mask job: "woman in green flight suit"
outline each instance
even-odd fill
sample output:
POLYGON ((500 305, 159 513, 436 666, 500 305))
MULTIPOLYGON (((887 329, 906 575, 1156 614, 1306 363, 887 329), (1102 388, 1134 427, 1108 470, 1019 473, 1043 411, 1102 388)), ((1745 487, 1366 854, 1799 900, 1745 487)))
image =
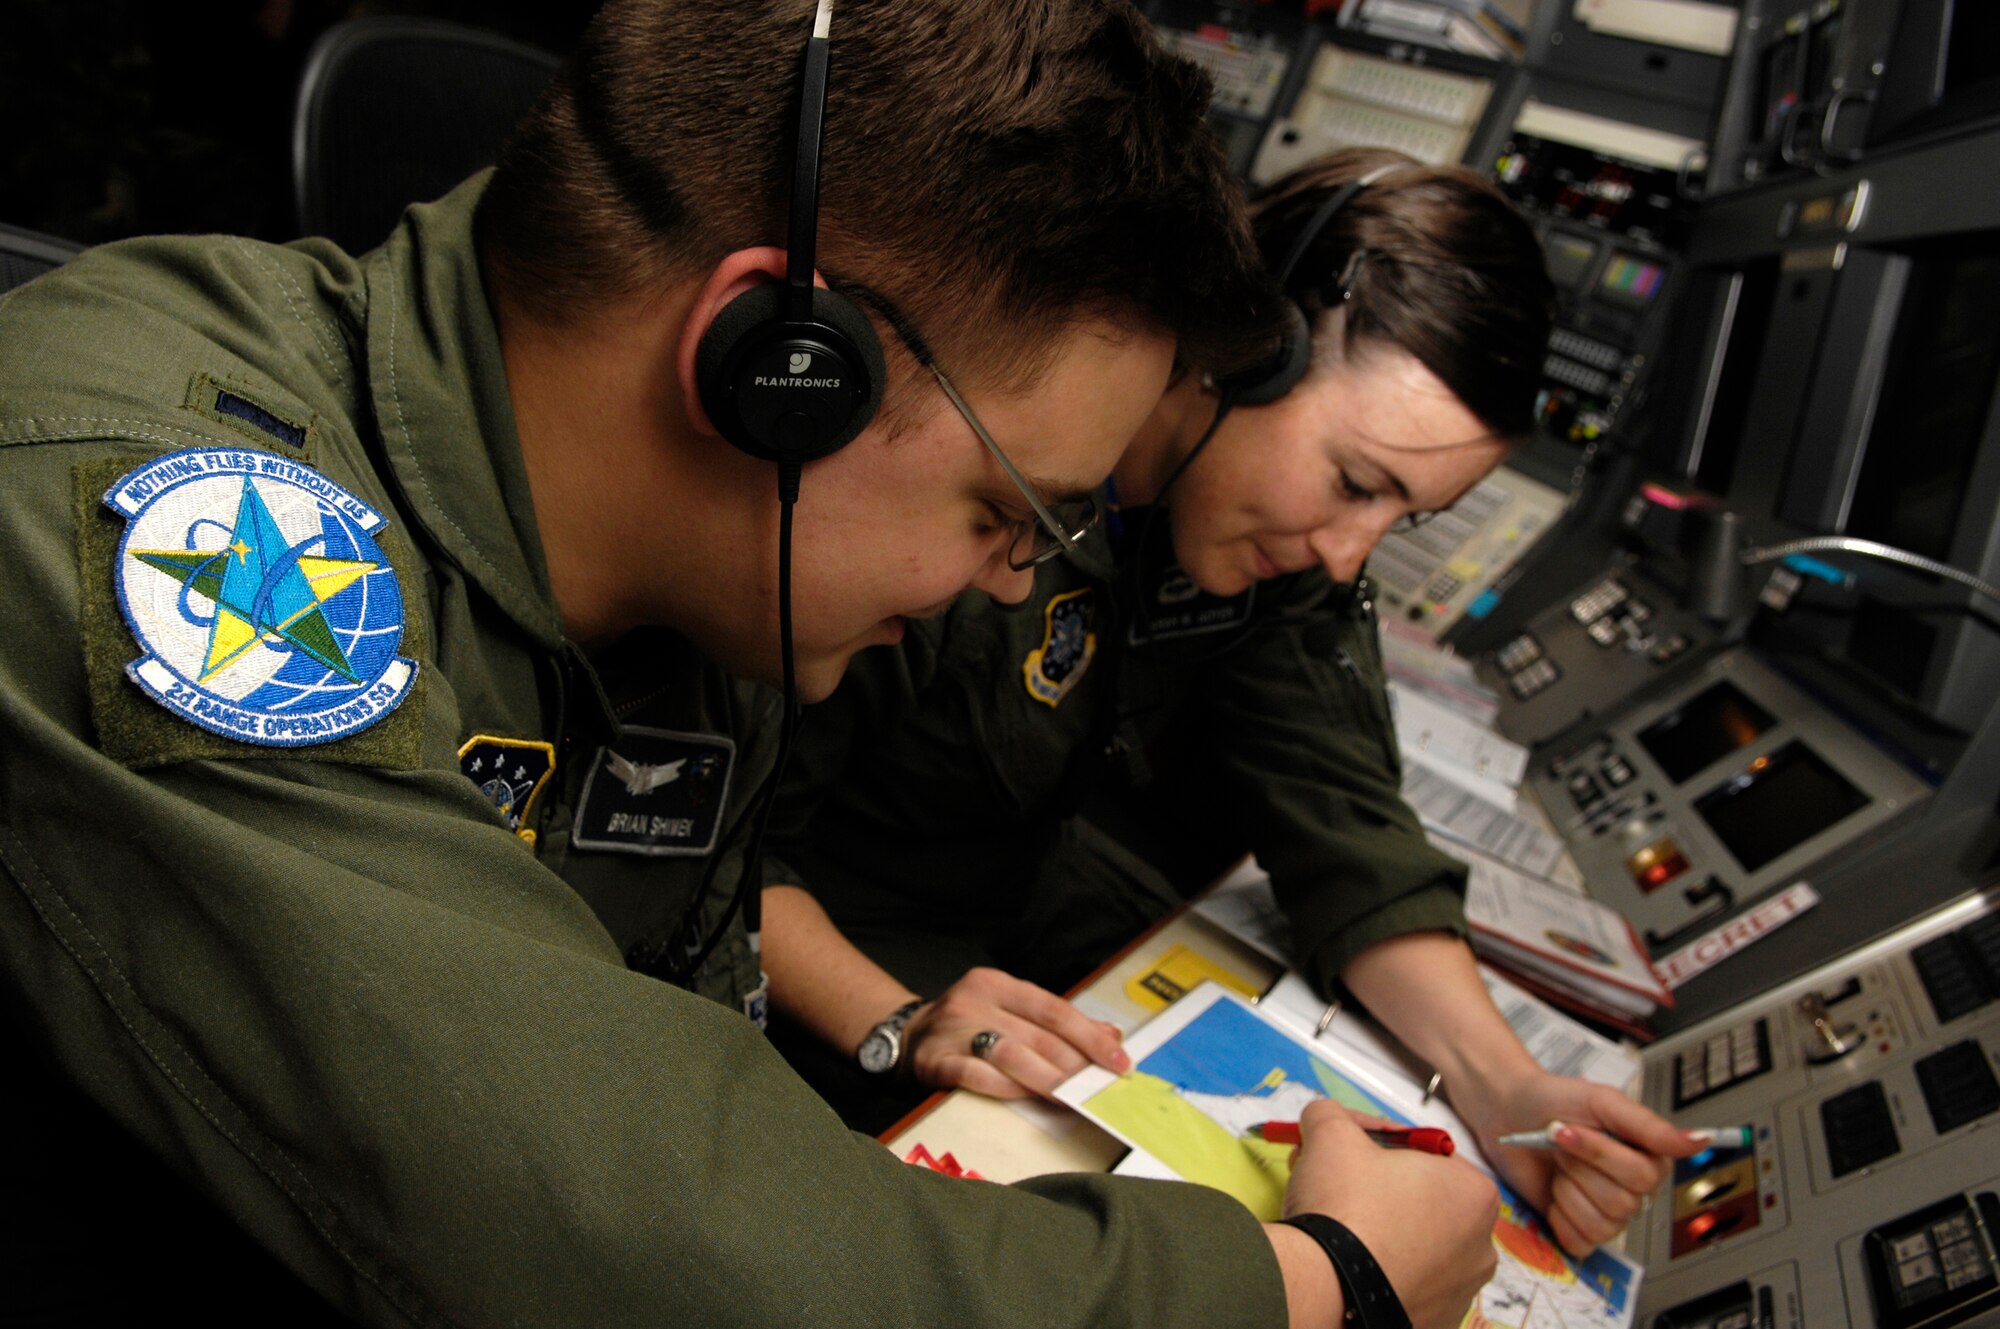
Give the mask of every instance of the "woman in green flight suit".
MULTIPOLYGON (((937 617, 908 623, 900 645, 860 654, 836 697, 813 711, 773 827, 782 828, 765 879, 763 944, 775 1011, 821 1049, 779 1036, 810 1080, 872 1125, 860 1085, 962 1086, 1001 1097, 1043 1093, 1088 1061, 1126 1069, 1115 1031, 1052 996, 1247 850, 1267 869, 1293 929, 1295 964, 1324 995, 1341 984, 1443 1076, 1447 1094, 1510 1182, 1549 1216, 1562 1243, 1580 1252, 1615 1234, 1689 1144, 1665 1122, 1613 1090, 1543 1072, 1493 1008, 1463 940, 1463 868, 1428 844, 1401 791, 1364 559, 1391 526, 1452 505, 1531 431, 1551 294, 1535 235, 1495 188, 1464 168, 1425 167, 1380 150, 1329 156, 1271 187, 1254 201, 1260 246, 1302 315, 1294 353, 1237 383, 1183 379, 1167 392, 1096 498, 1103 517, 1068 558, 1045 563, 1020 604, 967 595, 937 617), (1498 1147, 1495 1136, 1567 1121, 1552 1154, 1498 1147)), ((998 502, 995 521, 1025 518, 998 502)))

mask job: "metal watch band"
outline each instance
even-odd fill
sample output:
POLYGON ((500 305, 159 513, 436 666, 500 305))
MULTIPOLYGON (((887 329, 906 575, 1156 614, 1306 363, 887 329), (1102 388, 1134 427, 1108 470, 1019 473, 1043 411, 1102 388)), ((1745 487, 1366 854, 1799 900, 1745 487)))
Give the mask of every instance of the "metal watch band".
POLYGON ((901 1033, 909 1018, 924 1001, 921 997, 905 1003, 876 1025, 863 1040, 856 1053, 863 1070, 879 1074, 892 1070, 901 1062, 903 1051, 901 1033), (888 1059, 880 1065, 871 1065, 870 1048, 877 1043, 887 1043, 888 1059))
POLYGON ((1346 1298, 1346 1320, 1365 1329, 1412 1329, 1410 1320, 1398 1296, 1365 1244, 1343 1224, 1323 1214, 1305 1213, 1280 1220, 1312 1237, 1328 1255, 1346 1298))

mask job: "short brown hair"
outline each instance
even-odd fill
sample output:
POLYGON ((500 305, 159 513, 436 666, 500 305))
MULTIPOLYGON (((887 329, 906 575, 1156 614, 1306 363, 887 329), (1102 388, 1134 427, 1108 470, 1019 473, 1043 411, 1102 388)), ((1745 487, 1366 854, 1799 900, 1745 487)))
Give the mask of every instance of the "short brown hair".
MULTIPOLYGON (((1173 336, 1191 367, 1226 371, 1268 332, 1274 308, 1236 184, 1205 121, 1209 83, 1195 66, 1165 52, 1125 0, 844 0, 834 15, 817 252, 823 268, 888 294, 968 376, 1032 375, 1040 354, 1064 327, 1088 315, 1173 336)), ((503 157, 480 206, 480 242, 496 280, 534 316, 557 324, 704 270, 744 245, 784 243, 802 47, 814 0, 609 0, 503 157)))
POLYGON ((1387 165, 1399 167, 1366 186, 1326 224, 1287 280, 1287 292, 1312 318, 1341 301, 1341 280, 1358 251, 1366 253, 1352 273, 1345 334, 1353 345, 1391 344, 1413 354, 1497 435, 1518 439, 1531 433, 1554 300, 1540 245, 1529 225, 1497 187, 1475 172, 1460 166, 1425 166, 1388 149, 1353 149, 1321 157, 1260 191, 1251 201, 1258 243, 1275 272, 1316 210, 1337 189, 1387 165))

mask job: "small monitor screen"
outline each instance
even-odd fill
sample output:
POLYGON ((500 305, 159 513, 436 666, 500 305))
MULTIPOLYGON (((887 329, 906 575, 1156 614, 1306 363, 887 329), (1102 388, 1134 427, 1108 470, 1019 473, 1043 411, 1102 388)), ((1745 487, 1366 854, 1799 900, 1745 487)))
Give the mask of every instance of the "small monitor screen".
POLYGON ((1635 309, 1648 307, 1658 295, 1665 284, 1666 270, 1662 265, 1633 255, 1618 253, 1607 264, 1597 287, 1599 297, 1612 303, 1635 309))
POLYGON ((1750 768, 1695 801, 1694 808, 1721 842, 1748 872, 1757 870, 1869 804, 1870 798, 1804 745, 1794 742, 1751 764, 1750 768))
POLYGON ((1572 291, 1585 280, 1598 253, 1599 246, 1594 242, 1561 232, 1549 234, 1544 244, 1548 273, 1553 284, 1561 291, 1572 291))
POLYGON ((1726 682, 1716 684, 1639 733, 1639 742, 1672 782, 1680 784, 1715 761, 1748 744, 1770 728, 1775 720, 1733 684, 1726 682))

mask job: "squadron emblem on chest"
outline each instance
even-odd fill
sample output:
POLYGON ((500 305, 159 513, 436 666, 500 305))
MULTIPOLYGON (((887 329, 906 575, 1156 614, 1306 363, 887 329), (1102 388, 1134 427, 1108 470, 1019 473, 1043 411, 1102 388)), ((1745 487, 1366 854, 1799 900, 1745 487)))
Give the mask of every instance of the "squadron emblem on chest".
POLYGON ((461 771, 492 804, 510 830, 533 843, 534 832, 522 826, 531 813, 534 800, 551 776, 555 763, 553 744, 543 741, 476 735, 461 746, 458 752, 461 771))
POLYGON ((1042 644, 1030 651, 1023 664, 1023 675, 1029 695, 1053 708, 1081 680, 1096 652, 1098 640, 1093 628, 1096 607, 1089 587, 1059 594, 1051 599, 1044 611, 1045 629, 1042 644))

